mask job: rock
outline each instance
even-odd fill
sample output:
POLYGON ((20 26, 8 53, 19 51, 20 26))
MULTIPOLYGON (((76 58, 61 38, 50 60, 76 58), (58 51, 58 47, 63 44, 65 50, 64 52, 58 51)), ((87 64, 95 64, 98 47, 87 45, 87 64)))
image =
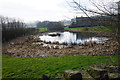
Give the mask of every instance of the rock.
POLYGON ((49 44, 51 44, 51 41, 48 41, 50 42, 46 42, 49 44))
POLYGON ((56 44, 55 49, 59 49, 59 46, 57 45, 56 44))
POLYGON ((50 43, 52 44, 59 44, 59 42, 57 41, 53 42, 50 43))
POLYGON ((84 43, 84 46, 87 46, 88 44, 88 42, 86 40, 84 43))
POLYGON ((68 45, 66 44, 68 43, 64 42, 60 45, 68 45))
POLYGON ((49 44, 49 42, 44 42, 47 44, 49 44))
POLYGON ((73 43, 70 44, 72 45, 77 45, 77 43, 75 42, 73 43))
POLYGON ((83 44, 81 42, 77 45, 81 46, 83 44))
POLYGON ((43 42, 43 40, 38 40, 41 42, 43 42))
POLYGON ((82 75, 79 71, 67 70, 64 72, 64 78, 67 80, 82 80, 82 75))
POLYGON ((109 80, 108 75, 108 73, 106 69, 103 69, 95 67, 91 67, 87 70, 90 75, 96 80, 109 80))
POLYGON ((62 35, 59 33, 55 34, 48 34, 48 36, 52 36, 53 37, 62 35))
POLYGON ((117 66, 113 65, 110 65, 112 66, 106 66, 106 68, 108 71, 108 75, 110 80, 119 80, 120 78, 120 66, 115 65, 117 66))
POLYGON ((106 69, 110 72, 115 72, 120 73, 120 66, 115 65, 117 66, 113 65, 110 65, 112 66, 106 66, 106 69))
POLYGON ((109 79, 110 80, 120 80, 120 73, 108 73, 109 79))
POLYGON ((85 70, 83 70, 81 71, 83 80, 96 80, 91 76, 90 75, 86 70, 85 70))
POLYGON ((40 45, 43 45, 43 43, 40 43, 40 45))
POLYGON ((59 44, 58 40, 57 42, 56 40, 56 44, 59 44))
POLYGON ((51 46, 51 49, 54 49, 54 46, 51 46))
POLYGON ((43 42, 46 43, 45 39, 43 42))
POLYGON ((47 51, 49 49, 51 48, 48 46, 46 46, 47 51))
POLYGON ((50 80, 50 78, 44 74, 42 74, 42 80, 50 80))

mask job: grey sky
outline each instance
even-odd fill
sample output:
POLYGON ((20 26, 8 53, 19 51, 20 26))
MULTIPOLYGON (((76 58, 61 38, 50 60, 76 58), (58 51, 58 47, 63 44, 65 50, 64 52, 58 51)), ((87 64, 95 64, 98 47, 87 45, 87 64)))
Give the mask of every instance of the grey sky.
MULTIPOLYGON (((70 10, 70 8, 66 2, 65 0, 0 0, 0 15, 11 17, 13 17, 22 19, 26 22, 39 20, 41 21, 48 20, 53 21, 57 21, 65 19, 73 18, 78 15, 81 16, 81 14, 76 14, 71 11, 73 10, 70 10)), ((87 4, 87 0, 79 0, 83 3, 83 1, 86 5, 87 4)), ((70 2, 72 0, 66 0, 70 2)), ((95 0, 98 1, 100 0, 95 0)), ((106 0, 108 1, 110 0, 106 0)))
POLYGON ((30 21, 40 20, 42 21, 44 20, 57 21, 65 19, 67 19, 67 17, 70 17, 71 18, 75 16, 75 14, 69 11, 67 3, 66 4, 65 0, 0 0, 0 15, 11 17, 13 17, 22 19, 27 22, 30 21))

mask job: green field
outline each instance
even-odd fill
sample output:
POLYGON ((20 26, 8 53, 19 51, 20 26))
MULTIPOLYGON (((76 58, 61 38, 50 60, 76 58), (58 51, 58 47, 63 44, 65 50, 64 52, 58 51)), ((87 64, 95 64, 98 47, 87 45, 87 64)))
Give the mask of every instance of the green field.
POLYGON ((64 71, 65 70, 71 69, 74 70, 83 69, 87 69, 89 66, 94 65, 99 65, 103 63, 106 64, 104 63, 110 64, 117 63, 118 59, 117 57, 119 56, 111 56, 111 59, 110 58, 109 56, 88 56, 84 55, 76 56, 77 55, 71 56, 55 57, 48 57, 32 58, 26 58, 22 57, 24 58, 11 57, 7 55, 3 54, 2 57, 2 67, 3 65, 2 71, 3 75, 2 73, 3 78, 40 78, 42 77, 42 73, 43 73, 48 76, 53 77, 51 78, 56 77, 56 78, 58 77, 60 78, 60 73, 61 75, 64 71), (58 76, 55 75, 59 74, 58 76), (111 60, 112 59, 112 62, 111 60))
POLYGON ((101 26, 99 27, 86 27, 74 28, 65 28, 65 30, 87 30, 85 29, 89 30, 100 31, 113 31, 107 27, 101 26))
POLYGON ((39 32, 42 32, 47 31, 47 28, 39 28, 39 32))

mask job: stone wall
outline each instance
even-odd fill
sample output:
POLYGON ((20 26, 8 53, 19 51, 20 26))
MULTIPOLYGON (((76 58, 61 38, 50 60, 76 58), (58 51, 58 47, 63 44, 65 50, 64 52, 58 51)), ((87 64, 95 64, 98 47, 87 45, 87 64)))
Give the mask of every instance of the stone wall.
MULTIPOLYGON (((86 70, 74 70, 76 71, 72 70, 65 70, 62 77, 60 78, 63 78, 59 80, 120 80, 120 66, 111 65, 109 66, 101 66, 103 67, 97 66, 92 66, 90 67, 86 70)), ((51 79, 50 78, 50 77, 44 75, 41 77, 45 80, 53 80, 51 79)))

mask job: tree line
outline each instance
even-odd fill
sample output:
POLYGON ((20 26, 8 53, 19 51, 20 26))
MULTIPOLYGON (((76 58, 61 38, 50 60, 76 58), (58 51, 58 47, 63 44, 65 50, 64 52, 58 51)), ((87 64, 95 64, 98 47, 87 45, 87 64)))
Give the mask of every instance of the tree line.
POLYGON ((12 18, 1 16, 0 17, 0 24, 2 27, 2 42, 5 42, 17 37, 22 36, 23 36, 36 33, 38 32, 38 30, 34 28, 27 28, 26 25, 22 20, 18 19, 12 18))
POLYGON ((46 28, 50 31, 59 31, 64 30, 64 24, 61 22, 60 21, 58 22, 45 21, 41 22, 40 21, 36 24, 37 28, 46 28))

